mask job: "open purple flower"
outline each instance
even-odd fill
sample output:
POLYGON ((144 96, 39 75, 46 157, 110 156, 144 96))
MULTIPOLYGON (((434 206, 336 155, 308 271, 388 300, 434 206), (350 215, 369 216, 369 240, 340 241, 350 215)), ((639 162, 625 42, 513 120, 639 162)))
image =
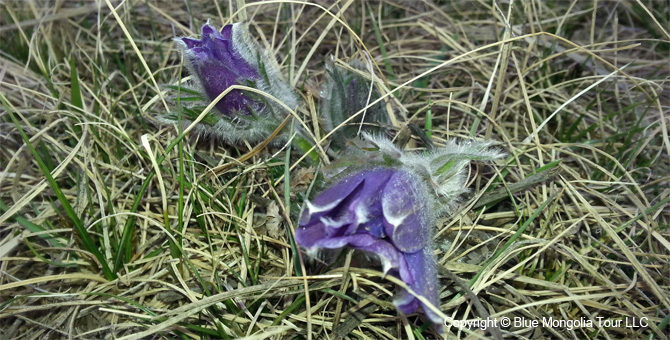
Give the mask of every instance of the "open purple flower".
MULTIPOLYGON (((295 233, 296 242, 310 252, 315 252, 321 249, 337 249, 347 246, 377 255, 381 261, 384 273, 395 275, 401 279, 416 293, 424 297, 434 305, 439 307, 436 264, 431 245, 432 228, 436 219, 430 207, 433 201, 423 180, 415 174, 401 169, 380 167, 356 172, 342 179, 333 186, 321 193, 311 202, 306 202, 306 207, 295 233)), ((394 304, 404 313, 413 313, 422 305, 425 314, 439 327, 443 322, 439 317, 407 291, 402 291, 394 299, 394 304)))
MULTIPOLYGON (((175 39, 181 50, 192 78, 190 85, 198 91, 184 89, 184 93, 193 94, 199 91, 206 106, 222 93, 234 85, 241 85, 257 89, 270 95, 292 109, 297 108, 298 100, 291 87, 282 79, 280 70, 273 54, 259 46, 250 35, 246 25, 238 23, 224 26, 221 32, 209 24, 203 25, 200 39, 186 37, 175 39)), ((289 113, 283 106, 267 96, 250 91, 235 89, 226 94, 217 102, 213 111, 199 122, 198 131, 235 143, 242 139, 257 141, 267 138, 281 123, 289 113)), ((182 111, 182 120, 187 124, 200 115, 203 107, 185 107, 182 111)), ((159 118, 164 122, 173 123, 178 119, 174 113, 159 118)), ((194 97, 182 98, 182 103, 194 103, 194 97)))

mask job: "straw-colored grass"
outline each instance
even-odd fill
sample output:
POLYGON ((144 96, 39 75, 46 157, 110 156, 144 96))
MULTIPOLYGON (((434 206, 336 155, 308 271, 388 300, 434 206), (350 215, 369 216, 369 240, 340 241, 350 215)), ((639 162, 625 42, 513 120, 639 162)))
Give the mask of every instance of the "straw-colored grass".
POLYGON ((441 270, 441 311, 450 320, 496 320, 489 329, 447 327, 444 338, 575 339, 668 339, 670 331, 670 137, 670 59, 670 9, 664 1, 318 1, 103 1, 87 4, 69 0, 0 2, 0 339, 138 339, 142 338, 305 339, 435 339, 439 336, 420 314, 401 316, 390 302, 397 279, 380 275, 379 268, 348 252, 331 266, 308 261, 291 240, 301 206, 320 169, 337 157, 318 122, 319 89, 325 78, 324 63, 331 55, 340 66, 353 59, 373 62, 371 78, 382 91, 398 141, 415 150, 426 147, 414 132, 422 130, 437 146, 451 138, 494 139, 509 155, 499 163, 470 167, 469 194, 456 214, 443 218, 435 228, 435 244, 441 270), (172 41, 175 36, 195 36, 207 20, 217 26, 245 19, 262 45, 276 52, 283 73, 303 99, 296 115, 321 142, 315 148, 321 164, 311 162, 304 152, 274 144, 232 146, 190 132, 184 136, 175 127, 156 124, 155 116, 177 110, 173 88, 182 76, 182 61, 172 41))

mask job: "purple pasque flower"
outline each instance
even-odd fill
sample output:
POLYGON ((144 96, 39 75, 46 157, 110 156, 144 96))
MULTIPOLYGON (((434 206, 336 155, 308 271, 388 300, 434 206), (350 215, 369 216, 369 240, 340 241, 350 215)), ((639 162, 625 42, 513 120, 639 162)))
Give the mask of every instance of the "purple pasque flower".
MULTIPOLYGON (((347 246, 374 254, 380 258, 385 274, 390 273, 404 281, 411 290, 439 308, 437 269, 437 264, 433 254, 432 231, 438 217, 452 213, 458 203, 460 196, 466 192, 466 169, 471 161, 487 161, 502 158, 505 154, 491 147, 491 142, 461 141, 449 141, 443 146, 427 152, 412 152, 401 149, 386 137, 363 134, 363 140, 352 141, 359 148, 351 150, 350 156, 337 164, 331 163, 329 172, 342 178, 307 204, 295 235, 296 242, 314 256, 320 249, 337 249, 347 246)), ((401 290, 394 298, 394 303, 402 313, 412 313, 420 306, 440 332, 442 328, 442 318, 407 290, 401 290)))
MULTIPOLYGON (((189 70, 197 81, 208 98, 213 101, 225 90, 233 85, 252 83, 260 80, 260 74, 258 69, 244 58, 235 46, 233 38, 233 31, 244 29, 238 24, 224 26, 220 32, 208 23, 202 27, 201 39, 197 39, 185 37, 178 40, 182 44, 183 53, 188 62, 189 70)), ((231 118, 238 114, 251 115, 250 109, 258 109, 258 104, 248 97, 240 90, 233 90, 216 104, 217 110, 222 114, 231 118)))
MULTIPOLYGON (((434 305, 439 307, 437 273, 431 240, 435 217, 431 209, 433 201, 423 180, 419 176, 399 168, 379 167, 359 171, 344 177, 334 185, 320 194, 312 201, 307 201, 305 210, 295 233, 295 241, 312 255, 320 249, 337 249, 347 246, 377 255, 382 263, 384 274, 391 274, 400 278, 416 293, 424 297, 434 305)), ((401 291, 394 299, 394 303, 402 313, 414 313, 420 305, 429 319, 439 327, 442 323, 442 319, 407 291, 401 291)))
MULTIPOLYGON (((208 23, 203 26, 200 39, 184 37, 175 40, 183 53, 186 65, 192 77, 190 85, 201 94, 206 106, 233 85, 242 85, 259 90, 272 96, 291 109, 298 107, 298 100, 291 86, 283 80, 277 63, 273 54, 259 46, 249 33, 247 25, 237 23, 224 26, 220 31, 208 23)), ((229 92, 216 103, 215 109, 202 119, 197 127, 197 131, 231 142, 236 142, 245 139, 253 143, 267 138, 284 120, 289 113, 283 105, 264 95, 250 91, 236 89, 229 92)), ((186 107, 181 112, 183 121, 188 124, 201 114, 202 108, 186 107)), ((159 118, 163 123, 173 123, 178 120, 174 113, 159 118)), ((183 98, 182 103, 193 102, 193 97, 183 98)), ((191 93, 195 91, 183 91, 191 93)))

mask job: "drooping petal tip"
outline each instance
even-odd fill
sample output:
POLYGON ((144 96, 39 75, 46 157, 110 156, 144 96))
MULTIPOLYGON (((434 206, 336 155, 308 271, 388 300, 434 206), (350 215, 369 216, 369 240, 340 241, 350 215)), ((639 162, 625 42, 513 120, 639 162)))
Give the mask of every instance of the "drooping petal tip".
MULTIPOLYGON (((406 254, 405 257, 413 282, 407 286, 416 293, 424 298, 437 309, 440 309, 437 266, 435 258, 431 249, 427 247, 419 251, 406 254)), ((406 314, 415 312, 418 306, 421 306, 425 314, 436 326, 440 330, 443 323, 442 318, 428 305, 406 291, 403 291, 398 300, 393 300, 397 307, 406 314)))

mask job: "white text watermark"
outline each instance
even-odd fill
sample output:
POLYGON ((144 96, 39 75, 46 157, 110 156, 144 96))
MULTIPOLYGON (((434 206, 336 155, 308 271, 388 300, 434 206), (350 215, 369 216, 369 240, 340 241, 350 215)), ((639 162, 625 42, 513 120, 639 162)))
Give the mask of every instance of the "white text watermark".
POLYGON ((609 328, 613 327, 622 328, 628 328, 647 327, 649 322, 647 317, 635 318, 637 317, 628 317, 620 319, 613 319, 601 317, 596 317, 593 319, 582 318, 576 319, 561 319, 550 317, 544 317, 540 319, 531 319, 523 317, 500 317, 496 318, 459 320, 445 320, 444 326, 449 327, 485 330, 489 328, 523 328, 534 327, 557 328, 562 328, 570 330, 580 328, 609 328))

